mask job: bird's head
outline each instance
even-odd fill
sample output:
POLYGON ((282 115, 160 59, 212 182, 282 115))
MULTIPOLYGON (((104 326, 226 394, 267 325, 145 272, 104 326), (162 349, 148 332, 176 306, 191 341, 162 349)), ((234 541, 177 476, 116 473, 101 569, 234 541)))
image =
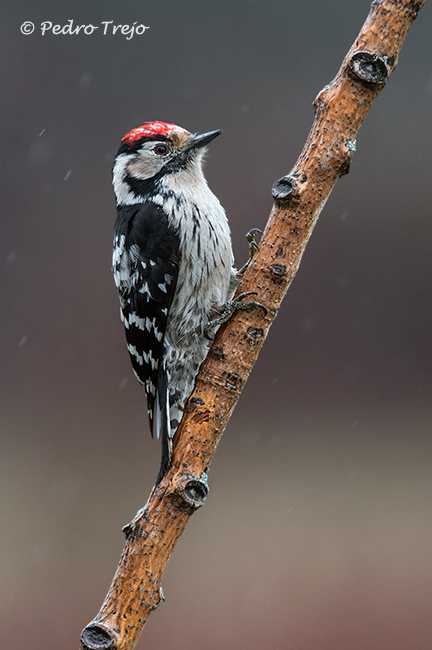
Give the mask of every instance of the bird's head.
POLYGON ((202 175, 201 168, 202 156, 205 146, 222 132, 218 130, 198 135, 193 134, 182 128, 173 124, 155 121, 157 122, 147 122, 131 131, 122 138, 121 144, 117 153, 113 170, 113 183, 118 205, 129 205, 143 200, 157 190, 157 186, 168 176, 176 175, 186 172, 202 175))

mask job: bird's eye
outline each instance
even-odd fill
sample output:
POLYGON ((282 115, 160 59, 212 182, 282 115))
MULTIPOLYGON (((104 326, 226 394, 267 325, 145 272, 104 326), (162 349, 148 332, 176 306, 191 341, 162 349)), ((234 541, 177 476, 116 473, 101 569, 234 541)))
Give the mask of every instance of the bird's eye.
POLYGON ((159 144, 154 147, 154 152, 159 155, 164 155, 168 153, 169 149, 167 145, 163 144, 159 144))

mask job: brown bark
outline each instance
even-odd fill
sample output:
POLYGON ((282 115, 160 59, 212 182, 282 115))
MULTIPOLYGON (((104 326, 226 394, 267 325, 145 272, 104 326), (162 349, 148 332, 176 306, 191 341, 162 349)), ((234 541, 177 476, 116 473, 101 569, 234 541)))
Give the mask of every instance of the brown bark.
POLYGON ((162 600, 161 579, 169 557, 191 514, 205 502, 207 494, 207 475, 214 452, 283 298, 297 271, 305 248, 320 213, 337 179, 348 172, 357 133, 371 105, 384 86, 397 61, 406 33, 426 0, 374 0, 368 18, 333 82, 321 91, 315 101, 315 118, 305 146, 293 170, 273 185, 274 205, 258 251, 245 274, 240 291, 257 291, 256 299, 269 310, 265 318, 262 311, 239 312, 220 329, 198 376, 195 388, 176 436, 172 466, 159 485, 153 488, 146 506, 125 529, 127 540, 109 592, 97 616, 83 631, 81 641, 83 649, 134 649, 147 618, 162 600))

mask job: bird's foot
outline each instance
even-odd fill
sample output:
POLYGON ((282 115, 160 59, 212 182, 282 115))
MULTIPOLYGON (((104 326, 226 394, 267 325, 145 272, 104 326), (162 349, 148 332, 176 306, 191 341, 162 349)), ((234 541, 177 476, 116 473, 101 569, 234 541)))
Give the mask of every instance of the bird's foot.
POLYGON ((262 231, 257 228, 253 228, 246 234, 246 238, 249 246, 249 259, 244 265, 238 272, 240 275, 244 274, 256 252, 259 250, 259 246, 255 239, 256 234, 262 235, 262 231))
POLYGON ((213 330, 229 320, 234 313, 240 310, 261 309, 267 316, 267 310, 261 303, 254 301, 243 302, 244 298, 251 295, 256 295, 257 292, 249 291, 240 294, 235 298, 219 307, 219 315, 208 321, 205 333, 206 338, 213 340, 209 333, 213 330))

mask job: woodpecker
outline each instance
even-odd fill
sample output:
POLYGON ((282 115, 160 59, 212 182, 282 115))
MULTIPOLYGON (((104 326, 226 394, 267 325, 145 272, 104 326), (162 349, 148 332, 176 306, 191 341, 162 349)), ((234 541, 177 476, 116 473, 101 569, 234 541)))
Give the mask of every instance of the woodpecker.
MULTIPOLYGON (((117 203, 112 262, 113 273, 120 300, 120 316, 125 327, 127 346, 135 375, 145 389, 151 433, 162 439, 162 460, 157 482, 162 478, 170 464, 173 437, 181 419, 186 401, 192 391, 197 372, 208 351, 209 329, 226 320, 217 318, 231 299, 239 280, 239 273, 234 267, 230 231, 224 209, 209 188, 202 171, 202 163, 205 147, 222 132, 218 129, 197 136, 174 124, 156 121, 144 123, 123 137, 113 166, 113 185, 117 203)), ((257 303, 241 303, 237 303, 235 308, 250 308, 257 303)))

